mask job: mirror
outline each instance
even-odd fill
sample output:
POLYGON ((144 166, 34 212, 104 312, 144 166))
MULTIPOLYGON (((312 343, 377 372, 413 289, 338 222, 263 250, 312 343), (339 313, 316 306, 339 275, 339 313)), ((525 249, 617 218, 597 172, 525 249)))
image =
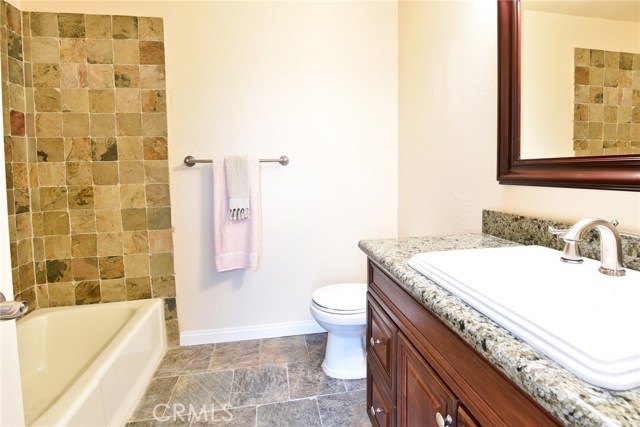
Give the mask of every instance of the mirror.
MULTIPOLYGON (((526 185, 640 191, 640 154, 625 154, 599 155, 580 153, 571 157, 554 157, 554 153, 550 151, 542 153, 529 149, 527 144, 541 145, 557 137, 556 132, 547 130, 545 134, 542 130, 545 126, 529 126, 521 117, 522 112, 532 111, 530 106, 523 109, 521 86, 524 77, 536 72, 522 67, 523 57, 521 49, 523 29, 522 24, 522 4, 520 0, 498 0, 498 177, 498 181, 503 184, 526 185), (527 133, 527 140, 522 139, 522 129, 526 131, 533 128, 537 131, 527 133)), ((569 93, 568 100, 564 103, 565 115, 569 124, 564 123, 570 137, 571 148, 582 146, 572 140, 575 126, 574 98, 575 86, 562 89, 569 93)), ((570 51, 576 55, 576 46, 571 46, 570 51)), ((602 50, 602 47, 594 46, 594 49, 602 50)), ((574 57, 568 58, 573 65, 574 57)), ((565 150, 564 155, 572 153, 565 150)), ((575 71, 572 65, 571 74, 575 71)), ((587 46, 580 46, 584 50, 587 46)))
POLYGON ((592 0, 567 1, 521 0, 521 155, 523 159, 630 154, 640 154, 640 115, 633 124, 633 106, 640 106, 640 1, 592 0))

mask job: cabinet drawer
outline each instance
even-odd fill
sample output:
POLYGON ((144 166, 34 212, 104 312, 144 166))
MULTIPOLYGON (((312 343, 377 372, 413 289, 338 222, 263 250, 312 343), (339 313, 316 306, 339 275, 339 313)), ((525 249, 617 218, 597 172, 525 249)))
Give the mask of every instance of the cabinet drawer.
POLYGON ((388 388, 379 370, 373 362, 371 354, 367 356, 369 373, 367 376, 367 411, 373 427, 391 427, 395 426, 395 407, 388 388))
POLYGON ((368 295, 367 328, 367 351, 378 364, 390 388, 393 374, 394 354, 394 342, 396 335, 397 327, 385 313, 381 307, 376 303, 370 295, 368 295))

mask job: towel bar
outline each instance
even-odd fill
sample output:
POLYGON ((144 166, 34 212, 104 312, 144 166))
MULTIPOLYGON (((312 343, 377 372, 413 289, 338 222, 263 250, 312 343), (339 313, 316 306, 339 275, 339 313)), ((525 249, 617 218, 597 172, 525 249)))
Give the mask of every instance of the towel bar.
MULTIPOLYGON (((185 157, 184 162, 188 167, 193 167, 197 163, 212 163, 212 159, 197 159, 192 156, 185 157)), ((290 160, 288 157, 284 155, 277 159, 259 159, 260 162, 276 162, 284 166, 288 165, 290 160)))

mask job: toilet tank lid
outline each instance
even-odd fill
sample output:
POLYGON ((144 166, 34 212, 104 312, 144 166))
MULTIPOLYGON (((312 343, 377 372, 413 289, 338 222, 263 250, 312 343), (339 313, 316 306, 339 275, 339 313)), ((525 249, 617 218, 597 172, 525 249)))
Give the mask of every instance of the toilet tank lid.
POLYGON ((324 307, 335 310, 342 310, 346 311, 363 310, 366 308, 366 299, 367 285, 364 283, 342 283, 322 287, 314 291, 312 297, 313 301, 317 304, 324 307))

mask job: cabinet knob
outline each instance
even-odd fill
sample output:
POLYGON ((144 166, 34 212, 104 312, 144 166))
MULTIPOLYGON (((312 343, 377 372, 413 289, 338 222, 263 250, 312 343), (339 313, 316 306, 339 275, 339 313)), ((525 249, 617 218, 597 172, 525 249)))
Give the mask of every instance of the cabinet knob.
POLYGON ((442 416, 440 412, 436 412, 436 422, 438 427, 450 427, 452 424, 453 420, 451 416, 447 414, 446 418, 442 416))
POLYGON ((372 336, 370 339, 370 343, 371 347, 373 347, 378 344, 382 344, 383 342, 383 340, 379 339, 374 339, 372 336))
POLYGON ((372 418, 373 417, 375 417, 378 413, 383 412, 381 408, 374 408, 374 406, 371 406, 370 410, 372 418))

